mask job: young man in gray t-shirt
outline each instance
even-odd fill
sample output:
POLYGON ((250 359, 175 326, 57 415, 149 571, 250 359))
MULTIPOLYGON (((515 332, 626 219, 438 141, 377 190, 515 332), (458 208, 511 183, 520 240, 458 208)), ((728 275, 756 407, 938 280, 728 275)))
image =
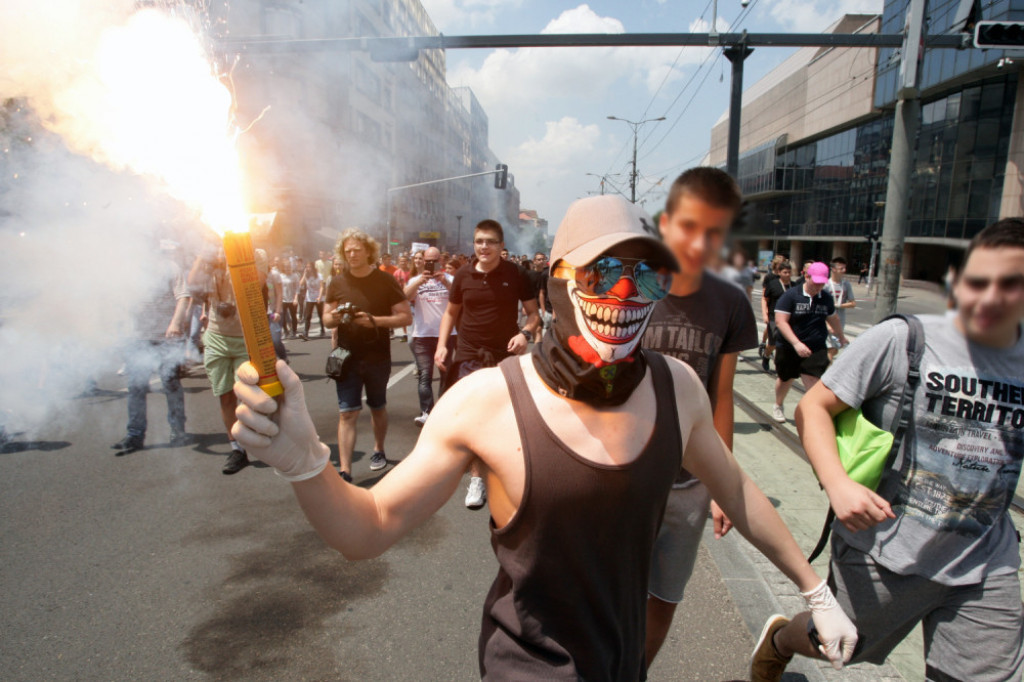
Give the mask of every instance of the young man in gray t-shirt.
MULTIPOLYGON (((913 404, 913 417, 894 465, 884 473, 877 493, 851 480, 839 462, 832 417, 851 407, 862 409, 867 420, 890 431, 909 369, 906 354, 907 326, 900 320, 887 321, 862 334, 807 394, 797 409, 803 444, 836 513, 830 575, 838 600, 853 615, 862 641, 852 660, 881 663, 918 622, 923 624, 927 679, 984 681, 1020 680, 1024 669, 1024 608, 1021 603, 1019 537, 1007 512, 1020 476, 1024 445, 1024 219, 1005 219, 981 232, 972 242, 954 290, 958 304, 956 317, 922 316, 925 348, 913 404)), ((752 680, 779 680, 792 653, 816 656, 805 613, 789 622, 775 615, 766 624, 752 662, 752 680)))
MULTIPOLYGON (((856 307, 856 302, 852 285, 845 277, 847 269, 847 259, 837 256, 831 260, 830 277, 824 288, 833 298, 836 314, 838 318, 840 330, 845 331, 847 310, 856 307)), ((839 339, 835 334, 830 334, 828 341, 828 357, 830 362, 834 360, 841 346, 839 339)))

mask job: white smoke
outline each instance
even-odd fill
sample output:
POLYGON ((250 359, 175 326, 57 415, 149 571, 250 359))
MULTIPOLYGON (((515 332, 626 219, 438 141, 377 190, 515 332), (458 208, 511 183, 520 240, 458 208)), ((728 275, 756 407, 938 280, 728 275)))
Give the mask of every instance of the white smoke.
POLYGON ((62 110, 59 102, 84 81, 104 29, 122 23, 136 4, 127 1, 87 2, 6 0, 0 7, 0 21, 7 29, 0 45, 0 269, 5 275, 0 291, 0 352, 4 390, 0 394, 0 425, 12 432, 38 433, 47 430, 48 419, 60 411, 62 424, 73 422, 76 412, 69 402, 98 377, 119 367, 139 306, 160 287, 160 239, 171 239, 194 247, 203 238, 192 211, 155 189, 152 183, 128 171, 116 171, 85 156, 82 140, 75 137, 75 112, 62 110))

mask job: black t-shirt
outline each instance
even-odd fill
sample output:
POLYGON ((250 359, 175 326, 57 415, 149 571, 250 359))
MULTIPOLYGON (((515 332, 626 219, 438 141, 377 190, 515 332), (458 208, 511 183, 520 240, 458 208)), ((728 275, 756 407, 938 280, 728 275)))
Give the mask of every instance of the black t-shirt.
POLYGON ((788 285, 782 283, 781 279, 776 275, 772 280, 765 282, 763 295, 766 300, 770 319, 774 319, 774 314, 777 303, 786 290, 795 286, 791 283, 788 285))
MULTIPOLYGON (((375 268, 366 277, 356 277, 347 271, 332 278, 326 297, 332 308, 344 303, 352 303, 361 310, 375 316, 388 316, 392 314, 392 306, 406 300, 403 292, 395 278, 387 273, 375 268)), ((338 330, 343 345, 361 358, 370 361, 390 361, 390 344, 389 331, 385 328, 369 329, 356 326, 338 330)))
POLYGON ((547 270, 540 271, 531 268, 522 270, 530 283, 533 293, 534 298, 538 297, 542 287, 546 286, 547 270))
POLYGON ((543 292, 544 296, 544 310, 548 313, 553 313, 553 311, 548 290, 549 271, 546 267, 545 269, 536 273, 538 277, 537 293, 543 292))
POLYGON ((455 274, 449 297, 450 303, 462 306, 458 324, 458 341, 457 352, 464 357, 475 353, 481 349, 488 349, 498 360, 506 356, 508 342, 518 331, 518 316, 519 302, 534 299, 536 295, 529 279, 518 265, 507 261, 503 261, 489 273, 479 272, 472 263, 462 267, 455 274))
MULTIPOLYGON (((829 331, 825 319, 835 312, 834 299, 824 288, 813 298, 804 293, 802 286, 793 286, 780 298, 776 306, 776 312, 790 313, 788 321, 798 339, 813 352, 825 349, 829 331)), ((790 345, 779 331, 776 343, 790 345)))
POLYGON ((740 352, 757 346, 757 327, 749 301, 743 290, 713 273, 706 271, 702 277, 701 286, 696 292, 686 296, 669 295, 656 304, 642 342, 643 348, 650 349, 686 362, 694 369, 707 390, 712 371, 720 355, 740 352))

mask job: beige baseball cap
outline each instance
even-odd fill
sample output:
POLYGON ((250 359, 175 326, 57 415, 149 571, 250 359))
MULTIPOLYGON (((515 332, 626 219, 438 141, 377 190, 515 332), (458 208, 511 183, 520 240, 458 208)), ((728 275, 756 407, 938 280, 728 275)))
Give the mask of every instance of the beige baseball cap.
POLYGON ((661 241, 657 228, 649 215, 639 207, 614 194, 581 199, 571 204, 555 235, 550 256, 552 268, 561 259, 574 266, 587 265, 613 246, 628 241, 641 242, 650 252, 648 259, 652 265, 666 267, 674 271, 679 271, 678 262, 666 245, 661 241))

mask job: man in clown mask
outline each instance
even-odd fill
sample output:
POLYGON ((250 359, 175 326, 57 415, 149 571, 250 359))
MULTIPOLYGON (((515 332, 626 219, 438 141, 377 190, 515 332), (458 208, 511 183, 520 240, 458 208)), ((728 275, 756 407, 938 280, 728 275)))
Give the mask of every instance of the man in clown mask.
POLYGON ((852 653, 857 634, 825 584, 813 571, 771 504, 740 469, 716 433, 706 393, 693 371, 681 362, 638 347, 655 302, 666 295, 677 261, 653 233, 653 223, 640 209, 615 196, 582 199, 571 206, 554 240, 549 288, 554 311, 553 325, 530 355, 514 356, 471 374, 447 391, 436 405, 411 454, 371 490, 353 486, 328 470, 329 448, 320 442, 306 408, 300 380, 283 362, 276 367, 286 393, 280 403, 258 389, 255 369, 244 366, 235 387, 241 402, 236 435, 252 455, 273 466, 291 485, 309 521, 326 542, 350 559, 374 558, 430 517, 452 496, 468 466, 477 463, 487 480, 492 543, 500 568, 485 602, 479 642, 479 665, 483 679, 645 680, 644 624, 651 551, 675 473, 684 465, 705 483, 738 529, 798 586, 808 600, 824 651, 838 665, 852 653))

